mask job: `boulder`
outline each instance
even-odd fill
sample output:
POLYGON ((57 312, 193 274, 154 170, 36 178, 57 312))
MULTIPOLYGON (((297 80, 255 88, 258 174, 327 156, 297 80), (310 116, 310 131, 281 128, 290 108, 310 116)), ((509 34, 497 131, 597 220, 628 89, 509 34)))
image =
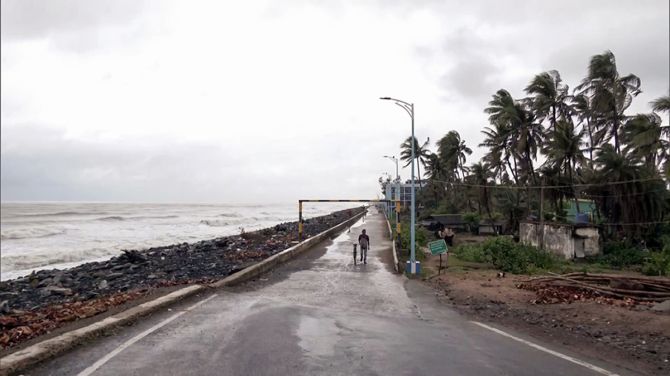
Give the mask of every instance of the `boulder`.
POLYGON ((7 300, 0 302, 0 313, 5 314, 6 314, 10 313, 11 309, 10 311, 9 305, 7 300))

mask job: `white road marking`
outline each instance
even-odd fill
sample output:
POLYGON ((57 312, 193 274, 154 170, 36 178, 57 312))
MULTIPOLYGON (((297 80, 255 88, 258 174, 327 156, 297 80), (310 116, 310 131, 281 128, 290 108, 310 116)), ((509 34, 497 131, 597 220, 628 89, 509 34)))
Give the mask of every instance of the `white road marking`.
POLYGON ((510 338, 514 340, 525 344, 531 347, 536 349, 550 354, 560 358, 582 366, 592 370, 599 373, 610 376, 618 376, 618 374, 609 371, 584 361, 575 358, 546 348, 523 339, 514 336, 503 331, 479 322, 471 321, 473 323, 481 327, 485 328, 503 336, 510 338))
POLYGON ((177 313, 134 337, 120 345, 114 350, 90 366, 79 373, 78 376, 88 376, 92 374, 103 365, 127 348, 153 332, 169 323, 184 314, 196 308, 217 296, 217 294, 213 294, 207 298, 202 300, 183 311, 177 313))

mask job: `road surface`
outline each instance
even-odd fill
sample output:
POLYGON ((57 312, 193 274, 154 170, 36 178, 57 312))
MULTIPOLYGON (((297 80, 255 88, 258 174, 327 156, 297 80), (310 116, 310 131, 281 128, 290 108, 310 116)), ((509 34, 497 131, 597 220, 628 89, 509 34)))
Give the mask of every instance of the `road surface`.
POLYGON ((417 282, 393 273, 389 262, 390 244, 383 216, 375 213, 355 224, 351 229, 255 281, 235 288, 220 289, 191 299, 144 319, 112 336, 100 338, 26 372, 26 375, 394 375, 572 375, 633 374, 615 366, 584 358, 566 349, 552 347, 500 328, 474 322, 454 312, 436 299, 434 291, 417 282), (366 228, 372 241, 367 265, 353 265, 352 246, 362 228, 366 228))

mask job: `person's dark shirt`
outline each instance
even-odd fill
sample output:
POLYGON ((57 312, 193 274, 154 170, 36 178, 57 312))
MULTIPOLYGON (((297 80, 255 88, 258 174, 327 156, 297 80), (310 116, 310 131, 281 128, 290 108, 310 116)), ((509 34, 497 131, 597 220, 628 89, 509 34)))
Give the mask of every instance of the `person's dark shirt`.
POLYGON ((362 239, 365 239, 367 247, 369 247, 370 243, 369 236, 366 234, 360 234, 358 238, 359 245, 360 243, 362 247, 364 246, 361 242, 362 239))

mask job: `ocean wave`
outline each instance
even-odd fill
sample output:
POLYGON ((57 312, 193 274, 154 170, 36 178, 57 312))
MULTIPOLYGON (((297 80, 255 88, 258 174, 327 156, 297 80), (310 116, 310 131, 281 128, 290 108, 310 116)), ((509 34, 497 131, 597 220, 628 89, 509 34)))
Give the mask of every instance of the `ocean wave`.
POLYGON ((223 213, 216 216, 219 216, 217 217, 232 218, 239 218, 242 216, 238 213, 223 213))
POLYGON ((41 228, 21 228, 19 229, 15 229, 3 230, 0 234, 0 240, 11 240, 37 238, 41 238, 65 234, 67 229, 61 228, 57 229, 41 228))
POLYGON ((106 217, 98 218, 95 220, 102 221, 122 221, 127 219, 121 216, 108 216, 106 217))
POLYGON ((227 221, 215 220, 200 220, 200 222, 198 223, 213 227, 220 227, 227 226, 231 225, 231 223, 227 221))
POLYGON ((24 217, 28 218, 35 217, 42 217, 65 216, 69 216, 92 215, 100 215, 109 214, 106 212, 89 212, 67 211, 63 211, 59 212, 45 213, 23 214, 17 214, 13 216, 18 217, 24 217))
POLYGON ((179 216, 177 215, 166 215, 162 216, 131 216, 127 217, 121 216, 111 216, 103 217, 95 219, 95 220, 100 221, 118 221, 133 220, 156 219, 166 219, 179 218, 179 216))
MULTIPOLYGON (((31 253, 15 255, 3 255, 1 259, 3 267, 3 275, 7 272, 13 272, 33 269, 53 265, 55 268, 58 264, 81 263, 104 258, 109 258, 118 254, 121 251, 110 249, 102 249, 96 248, 77 251, 53 251, 37 253, 31 253)), ((7 279, 3 276, 3 280, 7 279)))

